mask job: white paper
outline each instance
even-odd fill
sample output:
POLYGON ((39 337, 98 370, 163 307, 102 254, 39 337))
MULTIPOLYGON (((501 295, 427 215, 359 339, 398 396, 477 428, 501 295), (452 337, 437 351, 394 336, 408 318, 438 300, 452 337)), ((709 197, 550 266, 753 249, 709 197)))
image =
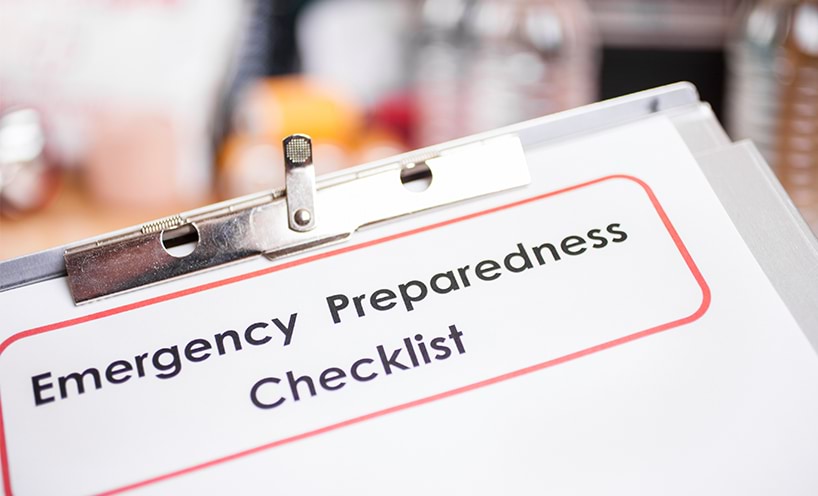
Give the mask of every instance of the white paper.
POLYGON ((526 188, 360 232, 350 244, 274 265, 259 260, 74 309, 60 280, 0 294, 6 341, 0 355, 3 430, 10 485, 15 494, 80 494, 130 490, 148 493, 292 493, 643 494, 815 494, 818 489, 818 358, 741 240, 669 121, 659 118, 528 152, 534 183, 526 188), (80 395, 73 379, 65 380, 66 398, 60 398, 59 378, 91 369, 100 371, 100 389, 89 372, 80 395), (220 356, 215 335, 235 329, 243 347, 236 351, 228 338, 220 356), (316 395, 301 381, 296 402, 286 375, 312 377, 316 395), (197 363, 184 357, 184 347, 194 339, 206 340, 211 349, 191 352, 197 363), (105 378, 106 366, 122 359, 134 370, 112 373, 118 385, 105 378), (416 298, 420 283, 429 293, 409 310, 399 288, 416 298), (504 267, 483 272, 486 281, 477 276, 477 265, 491 259, 504 267), (334 322, 329 301, 341 302, 341 294, 350 300, 334 322), (182 356, 177 374, 170 351, 160 351, 175 345, 182 356), (414 366, 404 339, 411 342, 418 366, 414 366), (230 284, 212 283, 242 275, 230 284), (360 380, 350 377, 354 363, 360 380))

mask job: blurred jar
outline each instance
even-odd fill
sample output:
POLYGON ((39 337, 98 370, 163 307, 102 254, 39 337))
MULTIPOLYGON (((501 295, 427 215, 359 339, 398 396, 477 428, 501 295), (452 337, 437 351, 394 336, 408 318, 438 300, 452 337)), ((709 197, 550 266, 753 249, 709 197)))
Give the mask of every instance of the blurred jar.
POLYGON ((46 145, 46 131, 39 113, 30 108, 19 108, 9 110, 0 114, 0 217, 17 218, 24 214, 42 208, 55 197, 60 182, 61 172, 51 157, 46 145))
POLYGON ((598 39, 589 9, 582 0, 425 0, 420 9, 421 36, 416 53, 415 73, 418 108, 418 137, 422 145, 482 131, 585 104, 596 99, 599 60, 598 39))
POLYGON ((818 0, 760 0, 746 3, 734 29, 728 49, 729 93, 728 122, 733 138, 751 138, 769 162, 814 231, 818 233, 818 0))

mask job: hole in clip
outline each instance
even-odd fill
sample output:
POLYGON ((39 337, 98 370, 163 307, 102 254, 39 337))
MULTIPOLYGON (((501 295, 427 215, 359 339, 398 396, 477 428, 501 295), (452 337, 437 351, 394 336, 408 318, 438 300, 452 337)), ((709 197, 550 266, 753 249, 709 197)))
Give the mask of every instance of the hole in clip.
POLYGON ((432 173, 425 161, 422 162, 411 164, 401 170, 400 176, 401 182, 407 190, 415 192, 422 192, 429 188, 432 181, 432 173))
POLYGON ((177 258, 182 258, 191 254, 197 247, 199 240, 199 234, 197 228, 192 224, 185 224, 185 225, 172 229, 162 231, 160 238, 163 247, 168 254, 177 258))

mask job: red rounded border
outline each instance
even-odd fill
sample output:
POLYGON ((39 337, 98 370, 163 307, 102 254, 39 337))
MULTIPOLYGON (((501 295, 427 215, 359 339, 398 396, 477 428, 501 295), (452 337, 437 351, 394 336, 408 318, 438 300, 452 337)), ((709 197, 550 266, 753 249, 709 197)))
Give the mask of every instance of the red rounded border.
MULTIPOLYGON (((515 202, 369 241, 336 249, 267 268, 110 309, 20 332, 0 343, 0 355, 12 344, 24 338, 76 325, 242 281, 323 259, 377 245, 522 205, 613 179, 622 179, 634 182, 643 188, 693 276, 702 291, 702 302, 696 311, 689 316, 647 329, 563 356, 495 377, 336 423, 219 458, 106 491, 100 495, 114 495, 280 446, 298 441, 396 412, 436 401, 518 377, 651 335, 693 322, 705 314, 711 302, 711 295, 709 287, 651 188, 643 180, 627 175, 611 175, 515 202)), ((2 466, 3 488, 6 495, 12 495, 2 404, 0 399, 0 462, 2 466)))

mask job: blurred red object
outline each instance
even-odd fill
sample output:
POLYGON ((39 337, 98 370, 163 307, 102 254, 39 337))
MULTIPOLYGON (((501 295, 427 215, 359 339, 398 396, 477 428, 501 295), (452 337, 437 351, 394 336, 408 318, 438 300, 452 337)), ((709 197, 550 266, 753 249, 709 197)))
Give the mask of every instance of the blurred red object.
POLYGON ((409 91, 405 91, 392 94, 379 102, 372 111, 372 120, 375 126, 387 129, 393 133, 402 141, 414 147, 416 142, 413 132, 416 127, 417 115, 415 104, 415 98, 409 91))

